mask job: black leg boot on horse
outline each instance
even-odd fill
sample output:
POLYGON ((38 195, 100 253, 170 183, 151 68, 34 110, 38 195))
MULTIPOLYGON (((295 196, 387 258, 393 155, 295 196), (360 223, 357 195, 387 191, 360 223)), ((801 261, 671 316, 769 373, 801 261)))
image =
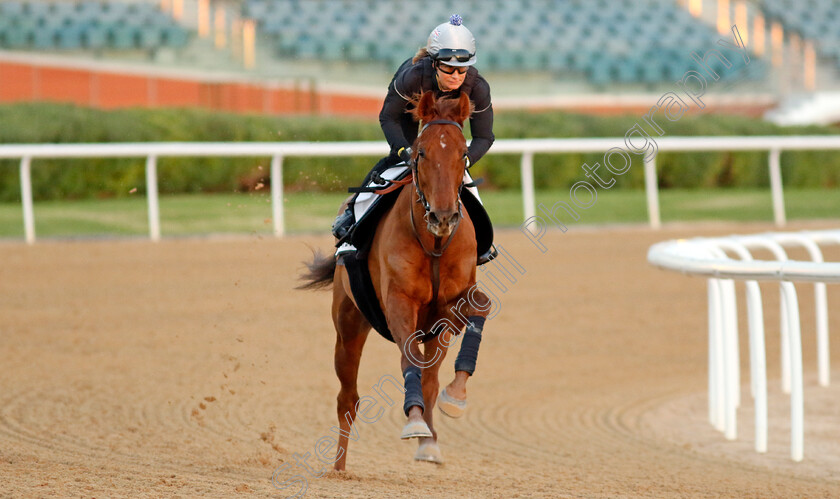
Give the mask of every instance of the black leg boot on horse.
POLYGON ((467 408, 466 393, 466 385, 468 378, 472 376, 475 370, 480 342, 485 320, 484 316, 470 316, 468 325, 461 341, 461 347, 455 363, 455 379, 440 392, 438 406, 442 413, 453 418, 458 418, 462 416, 467 408))

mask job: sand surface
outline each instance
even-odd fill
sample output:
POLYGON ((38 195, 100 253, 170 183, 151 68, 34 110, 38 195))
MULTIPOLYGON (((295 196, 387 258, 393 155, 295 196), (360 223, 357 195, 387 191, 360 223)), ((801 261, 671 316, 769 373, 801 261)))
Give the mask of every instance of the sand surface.
MULTIPOLYGON (((741 362, 744 384, 737 441, 727 441, 706 422, 707 338, 706 280, 653 269, 645 260, 649 245, 670 238, 770 231, 770 225, 684 225, 664 229, 570 227, 569 233, 551 232, 543 240, 548 250, 542 254, 516 230, 500 231, 496 239, 527 271, 503 293, 497 290, 501 311, 486 325, 477 370, 469 385, 470 408, 462 420, 435 415, 446 465, 413 462, 416 443, 398 440, 402 425, 401 398, 376 423, 357 423, 358 440, 351 443, 346 472, 315 477, 285 467, 274 477, 278 483, 300 474, 301 482, 280 492, 271 484, 274 471, 297 455, 309 454, 336 423, 335 398, 339 386, 332 367, 334 333, 329 315, 330 293, 292 290, 311 246, 329 249, 330 239, 320 236, 196 240, 43 242, 31 247, 6 241, 0 249, 0 497, 185 497, 288 496, 305 482, 308 497, 839 497, 840 489, 840 389, 817 387, 812 285, 799 285, 805 372, 805 460, 799 464, 789 461, 789 401, 779 388, 778 285, 764 284, 770 402, 770 445, 766 455, 753 452, 745 319, 741 318, 741 362)), ((375 395, 373 387, 384 374, 399 377, 398 349, 372 332, 365 348, 359 378, 360 395, 375 395)), ((840 332, 840 288, 829 286, 830 330, 840 332)), ((441 382, 450 381, 455 354, 446 358, 441 382)), ((835 365, 840 362, 840 339, 830 344, 835 365)), ((840 261, 840 249, 827 251, 828 260, 840 261)), ((739 314, 744 315, 741 286, 739 314)), ((808 228, 831 228, 813 222, 808 228)))

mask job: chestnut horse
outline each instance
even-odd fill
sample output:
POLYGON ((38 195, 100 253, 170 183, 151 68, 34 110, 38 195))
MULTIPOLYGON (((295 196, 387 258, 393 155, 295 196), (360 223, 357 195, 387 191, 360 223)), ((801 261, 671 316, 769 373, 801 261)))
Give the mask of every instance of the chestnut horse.
MULTIPOLYGON (((464 180, 467 146, 461 127, 472 111, 470 100, 463 93, 459 99, 436 99, 432 92, 426 92, 419 99, 411 113, 424 125, 412 148, 411 185, 403 187, 394 204, 379 221, 367 260, 376 295, 394 340, 400 350, 405 392, 404 412, 408 418, 400 438, 419 438, 416 460, 443 463, 432 418, 439 391, 438 371, 448 348, 466 326, 453 380, 441 393, 441 411, 453 417, 459 417, 466 405, 466 382, 474 369, 484 321, 491 307, 490 299, 476 288, 476 241, 473 223, 461 205, 460 194, 464 180), (421 354, 419 337, 425 346, 421 354)), ((357 377, 361 354, 371 326, 360 311, 351 292, 347 271, 343 265, 336 265, 335 258, 316 255, 300 288, 333 287, 332 317, 336 332, 335 369, 341 385, 337 400, 337 411, 341 431, 334 469, 345 470, 348 442, 358 404, 357 377)))

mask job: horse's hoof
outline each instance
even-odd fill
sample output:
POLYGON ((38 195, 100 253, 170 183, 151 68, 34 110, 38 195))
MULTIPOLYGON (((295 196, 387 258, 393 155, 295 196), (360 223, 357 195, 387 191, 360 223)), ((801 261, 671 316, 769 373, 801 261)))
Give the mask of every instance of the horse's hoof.
POLYGON ((434 437, 426 422, 421 420, 421 421, 408 422, 403 429, 400 438, 403 439, 419 438, 424 437, 434 437))
POLYGON ((445 387, 441 392, 438 401, 438 407, 443 414, 453 418, 458 418, 462 416, 467 408, 467 400, 459 400, 449 396, 445 387))
POLYGON ((414 457, 415 460, 420 461, 429 462, 437 464, 443 464, 444 460, 439 447, 436 442, 429 442, 420 445, 414 457))

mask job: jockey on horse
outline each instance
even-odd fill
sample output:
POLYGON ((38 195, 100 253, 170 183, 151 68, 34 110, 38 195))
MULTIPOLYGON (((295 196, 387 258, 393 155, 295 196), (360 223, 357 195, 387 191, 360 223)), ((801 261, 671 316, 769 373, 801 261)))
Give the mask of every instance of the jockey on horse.
MULTIPOLYGON (((457 98, 464 94, 468 96, 474 109, 469 121, 472 137, 466 159, 467 168, 474 164, 488 151, 494 140, 493 127, 493 113, 489 85, 473 66, 476 61, 476 49, 474 36, 462 23, 461 17, 456 14, 451 17, 448 23, 439 24, 429 35, 426 46, 420 49, 416 55, 401 64, 390 83, 379 117, 381 127, 391 148, 390 154, 380 160, 366 176, 362 186, 387 184, 380 175, 389 168, 409 165, 412 153, 410 146, 418 136, 418 124, 407 111, 413 98, 427 91, 433 91, 437 98, 446 97, 457 98)), ((369 189, 356 194, 348 202, 346 210, 337 217, 332 228, 333 234, 337 239, 337 254, 357 249, 349 242, 356 224, 382 197, 369 189)), ((482 266, 498 255, 492 244, 489 249, 478 257, 477 264, 482 266)), ((465 171, 465 182, 477 200, 481 200, 469 174, 465 171)))
POLYGON ((476 257, 480 265, 496 256, 492 243, 492 227, 466 170, 487 152, 493 140, 489 86, 472 66, 475 61, 475 40, 457 15, 431 32, 427 46, 403 64, 391 82, 380 119, 392 153, 377 164, 349 203, 350 208, 339 215, 335 225, 338 251, 333 255, 315 254, 299 289, 333 288, 331 313, 336 332, 335 369, 341 385, 337 401, 340 436, 333 468, 344 471, 349 441, 358 409, 364 420, 371 397, 359 398, 357 382, 359 363, 367 336, 372 328, 399 347, 404 386, 404 410, 407 420, 399 437, 419 440, 415 460, 443 463, 432 418, 435 404, 449 417, 460 417, 467 407, 466 384, 474 371, 484 326, 493 302, 481 291, 476 276, 476 257), (455 335, 462 338, 452 382, 440 389, 438 375, 446 351, 453 345, 455 335), (462 127, 469 119, 474 140, 468 145, 462 127))

